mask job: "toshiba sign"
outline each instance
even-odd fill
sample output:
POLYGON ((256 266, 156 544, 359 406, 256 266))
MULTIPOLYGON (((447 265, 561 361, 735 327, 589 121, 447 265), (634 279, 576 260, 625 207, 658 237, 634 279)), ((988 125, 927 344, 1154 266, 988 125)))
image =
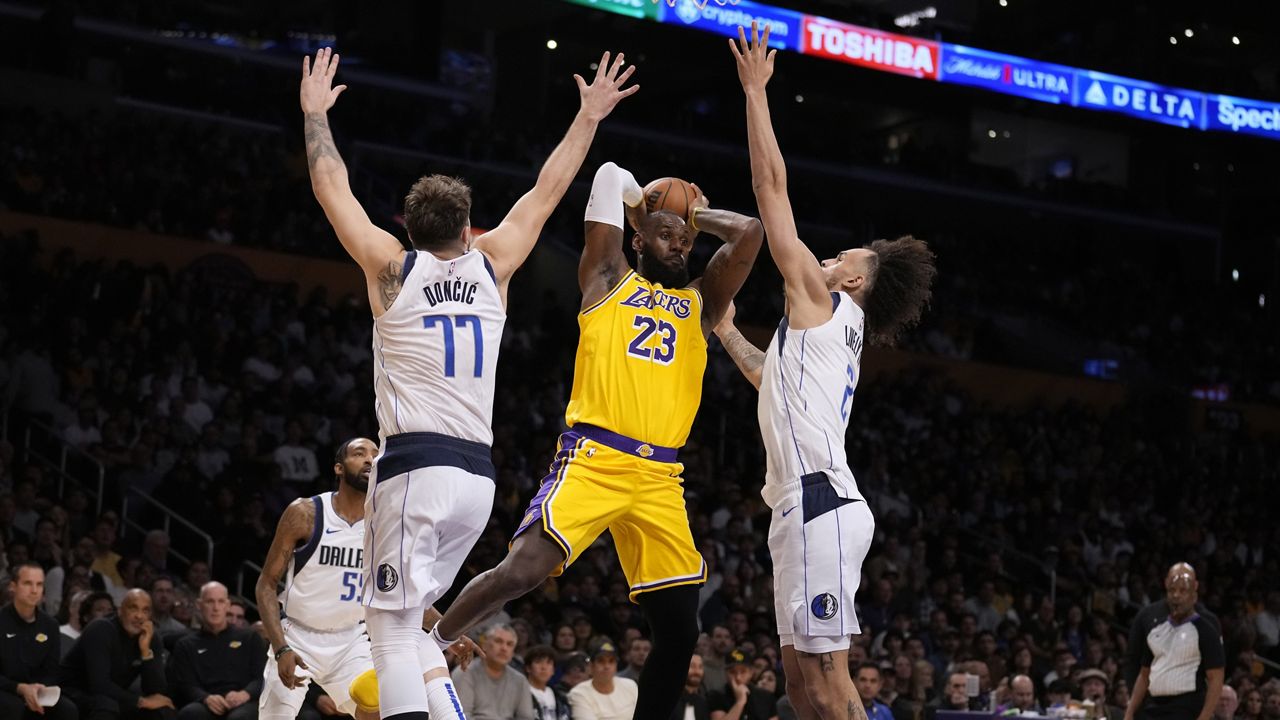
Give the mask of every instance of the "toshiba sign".
POLYGON ((939 47, 937 43, 838 22, 814 16, 804 16, 802 53, 910 76, 933 79, 938 79, 939 47))

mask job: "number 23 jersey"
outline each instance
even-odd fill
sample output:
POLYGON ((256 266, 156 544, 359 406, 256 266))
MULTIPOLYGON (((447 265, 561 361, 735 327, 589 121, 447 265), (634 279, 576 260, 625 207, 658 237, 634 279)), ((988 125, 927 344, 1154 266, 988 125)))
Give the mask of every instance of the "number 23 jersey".
POLYGON ((701 400, 702 381, 707 361, 707 342, 702 331, 702 297, 696 288, 668 289, 650 282, 632 270, 600 301, 578 314, 580 332, 571 397, 566 412, 566 423, 571 427, 579 423, 594 425, 645 443, 677 449, 685 444, 701 400))

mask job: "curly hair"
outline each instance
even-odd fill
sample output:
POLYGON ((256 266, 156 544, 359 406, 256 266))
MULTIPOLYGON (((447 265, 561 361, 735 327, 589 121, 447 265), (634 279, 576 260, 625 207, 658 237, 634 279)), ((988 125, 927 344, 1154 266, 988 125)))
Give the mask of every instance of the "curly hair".
POLYGON ((936 274, 935 255, 925 242, 908 235, 894 240, 876 240, 867 247, 876 254, 871 263, 870 288, 867 292, 865 312, 869 341, 873 345, 893 346, 903 331, 917 324, 931 296, 932 283, 936 274))
POLYGON ((405 199, 403 215, 406 228, 413 244, 417 249, 430 250, 446 246, 458 239, 469 221, 471 206, 471 190, 464 180, 436 174, 420 178, 412 187, 405 199))

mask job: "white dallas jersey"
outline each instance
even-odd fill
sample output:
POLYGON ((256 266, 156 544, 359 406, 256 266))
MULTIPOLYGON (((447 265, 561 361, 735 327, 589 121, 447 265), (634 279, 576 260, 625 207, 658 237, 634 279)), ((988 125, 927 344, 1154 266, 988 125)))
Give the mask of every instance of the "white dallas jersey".
POLYGON ((411 432, 431 432, 488 445, 492 444, 492 413, 498 353, 506 315, 488 258, 474 249, 452 260, 441 260, 428 252, 410 252, 405 255, 402 290, 390 309, 374 321, 373 341, 376 411, 382 437, 411 432))
POLYGON ((339 516, 332 506, 333 493, 329 492, 310 498, 315 506, 315 521, 309 542, 294 551, 285 581, 285 591, 281 596, 283 613, 286 617, 314 630, 331 631, 354 626, 364 619, 364 607, 359 603, 362 583, 362 561, 365 529, 363 519, 351 525, 339 516))
POLYGON ((822 325, 804 330, 792 330, 784 317, 765 354, 758 408, 758 418, 766 450, 767 466, 763 498, 770 507, 777 508, 782 502, 793 503, 801 488, 801 476, 826 471, 838 496, 848 499, 863 499, 846 459, 845 437, 855 389, 859 378, 865 319, 863 310, 844 293, 832 293, 833 317, 822 325))

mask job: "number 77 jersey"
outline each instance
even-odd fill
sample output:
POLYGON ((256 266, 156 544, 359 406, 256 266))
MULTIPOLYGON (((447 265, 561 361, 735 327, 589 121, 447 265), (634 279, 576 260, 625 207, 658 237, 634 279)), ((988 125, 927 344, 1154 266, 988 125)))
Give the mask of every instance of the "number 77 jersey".
POLYGON ((373 347, 376 411, 382 437, 415 432, 430 432, 488 445, 492 445, 492 416, 497 360, 506 315, 488 257, 474 249, 456 258, 441 261, 429 252, 408 252, 404 259, 401 291, 388 310, 374 321, 373 347))
POLYGON ((702 331, 702 297, 696 288, 667 289, 630 270, 605 298, 578 314, 580 332, 571 397, 566 412, 566 422, 571 427, 580 423, 596 426, 650 445, 678 448, 685 444, 700 404, 703 378, 707 360, 707 343, 702 331))

